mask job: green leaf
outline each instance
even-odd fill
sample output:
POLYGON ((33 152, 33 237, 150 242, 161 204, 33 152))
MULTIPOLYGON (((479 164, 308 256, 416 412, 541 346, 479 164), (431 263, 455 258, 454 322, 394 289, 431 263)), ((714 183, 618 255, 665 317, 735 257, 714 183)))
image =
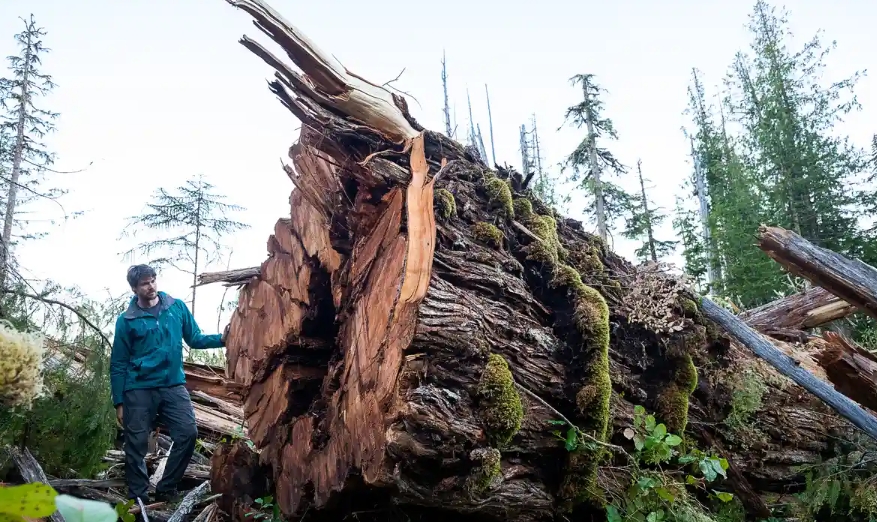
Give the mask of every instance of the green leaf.
POLYGON ((697 484, 698 480, 694 476, 690 475, 687 475, 685 480, 687 485, 693 485, 697 484))
POLYGON ((551 425, 556 425, 563 426, 567 424, 566 421, 560 420, 556 420, 552 419, 547 422, 551 425))
POLYGON ((682 443, 682 438, 674 434, 670 434, 665 438, 664 443, 669 446, 673 447, 677 446, 682 443))
POLYGON ((653 415, 648 415, 645 420, 645 426, 647 431, 651 433, 655 428, 656 424, 656 421, 653 415))
POLYGON ((622 522, 622 518, 618 510, 615 506, 610 505, 606 507, 607 522, 622 522))
POLYGON ((114 508, 110 504, 91 500, 77 498, 67 495, 58 495, 55 499, 55 504, 57 509, 64 518, 66 522, 117 522, 117 514, 114 508))
POLYGON ((712 458, 709 461, 712 467, 719 476, 720 474, 723 478, 727 478, 725 468, 719 460, 720 459, 712 458))
POLYGON ((681 464, 687 464, 693 462, 698 459, 694 455, 688 454, 686 454, 679 457, 678 462, 681 464))
POLYGON ((634 444, 636 451, 640 451, 644 448, 644 444, 645 440, 641 435, 636 435, 634 439, 634 444))
POLYGON ((714 493, 717 498, 721 501, 726 503, 732 501, 734 497, 732 493, 713 490, 714 493))
POLYGON ((636 405, 634 408, 634 414, 637 415, 643 415, 647 412, 646 411, 644 407, 640 405, 636 405))
POLYGON ((136 518, 133 514, 129 513, 129 511, 133 506, 135 501, 132 499, 125 502, 119 503, 115 505, 115 510, 119 518, 124 522, 135 522, 136 518))
POLYGON ((8 487, 0 487, 0 512, 19 517, 39 518, 51 516, 55 511, 55 500, 57 493, 52 487, 41 483, 31 483, 23 485, 8 487))
POLYGON ((654 489, 659 497, 666 501, 671 502, 675 501, 675 496, 663 487, 659 487, 654 489))
POLYGON ((651 477, 641 477, 637 482, 638 486, 643 490, 647 490, 652 488, 658 484, 657 480, 651 477))
POLYGON ((709 482, 711 482, 717 478, 717 474, 714 468, 711 463, 709 459, 704 459, 699 462, 699 469, 703 474, 705 479, 709 482))
POLYGON ((657 424, 654 429, 653 434, 656 438, 660 439, 664 437, 667 433, 667 431, 666 427, 662 422, 661 424, 657 424))
POLYGON ((575 427, 571 427, 568 431, 566 437, 565 446, 568 452, 574 451, 578 446, 578 436, 577 431, 575 427))

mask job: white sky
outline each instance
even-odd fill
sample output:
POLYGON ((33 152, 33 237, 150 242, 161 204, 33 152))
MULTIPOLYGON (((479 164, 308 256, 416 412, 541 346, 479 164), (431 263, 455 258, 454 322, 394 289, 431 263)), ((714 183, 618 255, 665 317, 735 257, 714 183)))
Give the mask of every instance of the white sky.
MULTIPOLYGON (((234 202, 249 208, 240 218, 253 227, 232 237, 233 267, 252 266, 265 259, 265 243, 277 218, 288 215, 289 181, 278 164, 295 138, 298 122, 270 95, 265 80, 273 71, 236 42, 244 32, 266 44, 269 40, 250 24, 249 16, 218 0, 0 0, 0 56, 15 52, 12 36, 23 27, 17 17, 32 13, 49 34, 44 41, 53 51, 44 59, 44 69, 60 87, 41 105, 62 114, 49 144, 58 155, 57 169, 73 170, 94 162, 85 172, 59 176, 71 193, 62 200, 67 211, 86 210, 85 216, 55 227, 48 238, 23 246, 17 254, 31 275, 78 286, 96 297, 126 292, 125 263, 117 254, 128 246, 118 241, 125 217, 139 213, 157 186, 176 187, 191 175, 202 173, 234 202)), ((645 174, 656 187, 650 197, 671 210, 681 182, 690 170, 688 145, 681 132, 692 65, 702 69, 707 87, 719 84, 736 51, 749 45, 744 25, 755 1, 635 0, 576 2, 559 0, 488 2, 453 0, 417 4, 398 0, 272 0, 271 5, 354 72, 381 84, 406 69, 397 86, 418 98, 408 102, 415 117, 428 128, 443 131, 440 62, 443 48, 447 54, 450 93, 461 131, 466 124, 466 87, 470 89, 476 120, 487 133, 484 83, 489 84, 498 161, 519 166, 519 126, 536 113, 546 163, 555 165, 581 141, 581 133, 568 128, 556 133, 566 107, 579 101, 579 90, 568 85, 570 75, 592 72, 607 91, 605 115, 613 119, 621 139, 609 147, 630 167, 641 157, 645 174)), ((858 0, 789 0, 794 34, 808 39, 820 28, 840 44, 829 60, 829 80, 875 65, 877 3, 858 0)), ((857 90, 864 108, 839 129, 864 147, 877 128, 877 81, 866 77, 857 90)), ((222 287, 202 288, 196 317, 204 330, 213 331, 222 287)), ((160 288, 182 298, 188 293, 189 281, 169 271, 160 278, 160 288)), ((38 207, 46 218, 62 217, 56 206, 38 207)), ((631 245, 618 242, 617 250, 630 257, 631 245)))

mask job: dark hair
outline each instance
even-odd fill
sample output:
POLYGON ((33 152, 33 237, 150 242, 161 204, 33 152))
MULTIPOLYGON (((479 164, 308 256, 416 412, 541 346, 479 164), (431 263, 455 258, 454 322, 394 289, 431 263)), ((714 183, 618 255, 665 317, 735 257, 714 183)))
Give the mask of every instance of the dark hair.
POLYGON ((127 272, 127 281, 132 288, 136 287, 142 279, 156 277, 156 273, 154 269, 147 265, 134 265, 129 268, 127 272))

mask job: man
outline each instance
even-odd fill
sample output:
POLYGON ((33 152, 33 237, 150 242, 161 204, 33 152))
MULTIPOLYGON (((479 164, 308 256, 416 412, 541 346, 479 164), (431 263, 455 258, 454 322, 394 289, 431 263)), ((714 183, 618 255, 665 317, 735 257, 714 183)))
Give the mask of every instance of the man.
POLYGON ((150 433, 159 423, 168 429, 173 445, 163 476, 156 488, 156 501, 168 501, 176 498, 178 485, 194 451, 197 437, 197 431, 191 399, 184 385, 182 340, 193 350, 224 347, 228 326, 222 335, 203 335, 185 303, 157 290, 155 270, 146 265, 136 265, 128 269, 127 280, 134 294, 127 309, 116 321, 110 368, 112 395, 119 426, 124 429, 125 468, 129 497, 148 503, 148 476, 144 461, 150 433))

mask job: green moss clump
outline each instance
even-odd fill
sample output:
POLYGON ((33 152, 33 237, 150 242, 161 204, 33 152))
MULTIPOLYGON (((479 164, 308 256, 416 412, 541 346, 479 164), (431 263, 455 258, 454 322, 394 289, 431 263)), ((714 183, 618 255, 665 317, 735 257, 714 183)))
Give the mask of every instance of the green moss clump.
POLYGON ((512 375, 504 358, 497 354, 490 354, 477 390, 483 401, 482 418, 489 436, 497 446, 501 447, 508 443, 519 430, 523 419, 523 408, 520 396, 515 387, 512 375))
POLYGON ((505 214, 507 218, 511 219, 515 217, 515 213, 511 189, 507 182, 496 177, 492 177, 485 182, 485 186, 490 203, 501 208, 505 214))
MULTIPOLYGON (((577 271, 570 267, 566 271, 561 264, 558 271, 571 280, 576 291, 574 319, 577 328, 585 341, 585 347, 592 355, 583 385, 576 395, 576 404, 580 415, 585 421, 581 428, 586 432, 591 433, 598 439, 605 441, 608 435, 610 417, 611 381, 609 370, 609 310, 606 301, 597 290, 582 283, 577 271)), ((602 492, 596 483, 598 465, 604 454, 602 449, 587 453, 581 451, 571 455, 562 487, 562 494, 569 504, 574 505, 587 501, 601 505, 605 501, 602 492)))
POLYGON ((500 249, 502 246, 504 236, 500 230, 495 226, 489 223, 483 222, 478 222, 472 228, 472 232, 475 239, 495 248, 500 249))
POLYGON ((534 213, 527 219, 523 221, 531 232, 543 241, 535 241, 528 246, 526 250, 528 259, 554 267, 561 260, 566 258, 568 253, 560 243, 556 227, 556 222, 551 216, 539 215, 534 213))
POLYGON ((516 216, 525 223, 529 221, 535 214, 533 210, 532 202, 528 199, 524 198, 520 198, 513 201, 513 205, 516 216))
POLYGON ((455 199, 452 193, 445 189, 439 189, 435 191, 434 198, 434 202, 436 210, 441 220, 447 220, 456 214, 456 206, 455 199))
POLYGON ((600 258, 594 250, 590 248, 584 248, 586 249, 576 250, 570 253, 570 264, 578 270, 580 274, 603 275, 605 268, 600 258))
POLYGON ((674 375, 674 379, 657 399, 657 409, 668 430, 673 433, 682 434, 687 426, 687 417, 689 405, 689 397, 695 391, 698 381, 697 370, 690 355, 687 354, 681 358, 674 375))
POLYGON ((576 269, 564 264, 557 264, 553 271, 553 276, 550 285, 553 288, 567 287, 576 295, 586 292, 586 285, 582 282, 580 274, 576 269))
POLYGON ((488 490, 493 484, 499 480, 502 475, 501 468, 501 455, 500 451, 494 448, 480 448, 472 452, 472 457, 479 460, 481 465, 477 467, 467 481, 469 490, 477 494, 481 494, 488 490))

